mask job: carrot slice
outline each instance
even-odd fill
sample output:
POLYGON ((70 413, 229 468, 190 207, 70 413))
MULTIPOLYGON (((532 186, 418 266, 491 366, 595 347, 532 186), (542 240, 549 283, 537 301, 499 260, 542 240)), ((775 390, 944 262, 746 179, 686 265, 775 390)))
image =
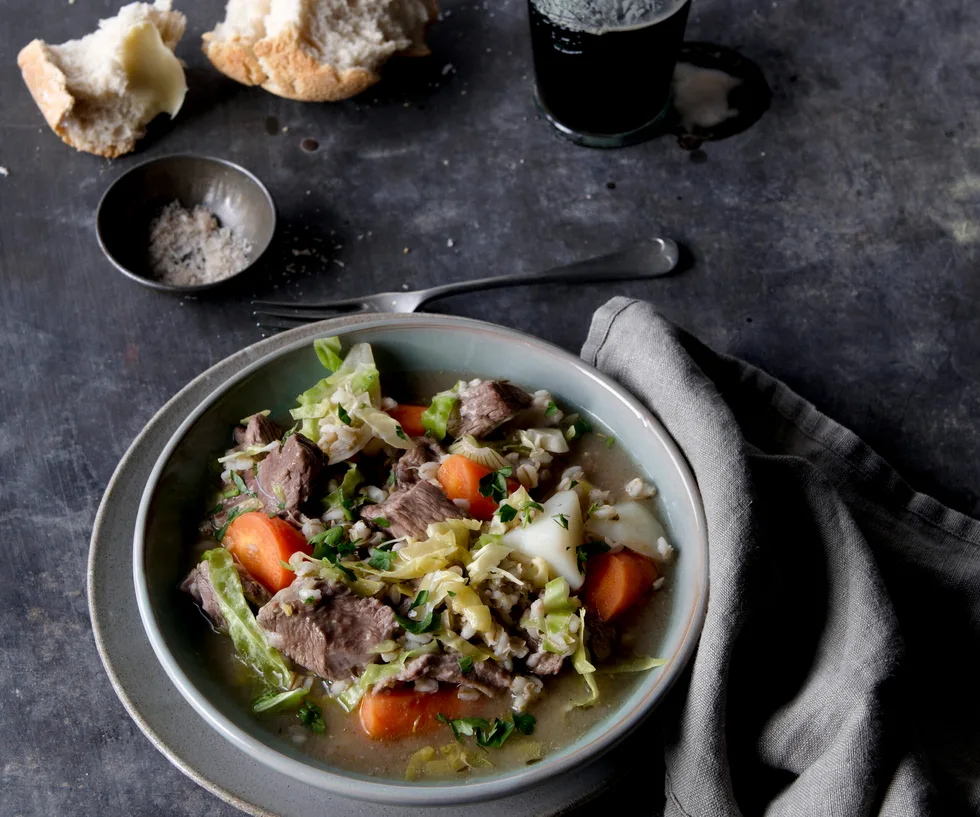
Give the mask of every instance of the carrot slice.
POLYGON ((442 712, 449 719, 461 717, 474 710, 474 702, 459 699, 456 687, 440 687, 437 691, 430 693, 420 693, 411 688, 401 688, 364 695, 360 705, 360 717, 362 726, 369 737, 376 740, 394 740, 428 732, 439 726, 437 715, 442 712))
POLYGON ((298 550, 312 555, 312 550, 302 533, 280 518, 270 517, 260 510, 243 514, 231 522, 221 542, 242 564, 251 575, 271 592, 275 593, 291 584, 296 574, 282 565, 298 550))
POLYGON ((651 560, 627 549, 614 553, 602 553, 592 556, 586 564, 586 576, 581 595, 587 607, 594 610, 602 622, 609 622, 634 605, 657 579, 659 574, 655 564, 651 560))
MULTIPOLYGON (((465 499, 469 504, 469 515, 476 519, 486 521, 491 520, 499 504, 491 498, 481 494, 479 488, 480 480, 492 472, 489 468, 473 461, 462 455, 457 454, 449 457, 441 464, 436 478, 440 483, 446 496, 451 499, 465 499)), ((508 495, 518 489, 519 483, 512 479, 506 479, 508 495)))
POLYGON ((421 416, 426 410, 426 406, 400 404, 394 408, 387 411, 388 414, 400 424, 405 434, 411 437, 423 436, 426 431, 422 423, 421 416))

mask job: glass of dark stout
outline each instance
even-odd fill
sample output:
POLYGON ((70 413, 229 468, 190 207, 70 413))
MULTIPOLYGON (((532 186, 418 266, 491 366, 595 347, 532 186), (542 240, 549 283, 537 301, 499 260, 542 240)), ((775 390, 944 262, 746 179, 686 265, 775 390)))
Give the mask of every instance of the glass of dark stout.
POLYGON ((617 147, 637 143, 658 134, 669 107, 674 67, 683 38, 691 0, 528 0, 531 36, 538 103, 549 121, 566 137, 579 144, 594 147, 617 147))

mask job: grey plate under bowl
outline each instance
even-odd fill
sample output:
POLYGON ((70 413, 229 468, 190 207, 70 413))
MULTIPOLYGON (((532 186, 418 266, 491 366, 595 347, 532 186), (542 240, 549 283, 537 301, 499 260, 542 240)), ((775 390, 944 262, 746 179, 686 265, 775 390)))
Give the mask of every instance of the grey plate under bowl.
MULTIPOLYGON (((216 365, 187 385, 156 414, 125 454, 107 488, 93 528, 88 571, 88 600, 95 638, 105 668, 121 702, 147 737, 176 767, 212 793, 249 814, 306 817, 313 815, 406 817, 420 813, 418 808, 378 805, 335 796, 269 768, 242 751, 211 729, 181 696, 155 658, 140 621, 132 579, 132 543, 139 500, 154 463, 178 426, 217 387, 258 359, 299 339, 343 332, 347 328, 378 315, 342 318, 302 327, 253 345, 216 365)), ((634 801, 636 786, 649 791, 649 771, 659 766, 648 724, 594 762, 518 795, 484 803, 425 809, 465 817, 486 814, 488 806, 500 817, 561 815, 606 790, 610 807, 634 801), (608 788, 619 779, 623 784, 608 788)))

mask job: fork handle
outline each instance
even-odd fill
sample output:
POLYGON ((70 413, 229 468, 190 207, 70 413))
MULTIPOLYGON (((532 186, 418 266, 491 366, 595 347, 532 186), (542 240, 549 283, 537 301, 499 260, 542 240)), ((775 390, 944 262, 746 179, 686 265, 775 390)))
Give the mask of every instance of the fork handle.
POLYGON ((532 285, 550 283, 579 283, 652 278, 668 274, 676 267, 679 256, 678 244, 669 239, 657 238, 614 253, 585 260, 535 273, 521 273, 491 277, 436 286, 418 292, 421 299, 419 306, 436 299, 471 292, 518 285, 532 285))

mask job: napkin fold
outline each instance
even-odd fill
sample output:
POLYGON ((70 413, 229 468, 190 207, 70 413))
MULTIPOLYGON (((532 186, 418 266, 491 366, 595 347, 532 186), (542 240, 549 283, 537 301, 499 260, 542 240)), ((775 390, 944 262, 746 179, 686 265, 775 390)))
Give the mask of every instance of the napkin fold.
POLYGON ((683 683, 674 688, 663 710, 666 814, 678 817, 767 814, 790 817, 883 815, 980 814, 980 684, 973 666, 980 655, 980 523, 914 491, 858 437, 821 413, 785 385, 745 362, 715 353, 640 301, 616 297, 596 312, 581 356, 635 394, 661 421, 685 454, 698 482, 706 510, 709 544, 710 598, 699 647, 683 683))

